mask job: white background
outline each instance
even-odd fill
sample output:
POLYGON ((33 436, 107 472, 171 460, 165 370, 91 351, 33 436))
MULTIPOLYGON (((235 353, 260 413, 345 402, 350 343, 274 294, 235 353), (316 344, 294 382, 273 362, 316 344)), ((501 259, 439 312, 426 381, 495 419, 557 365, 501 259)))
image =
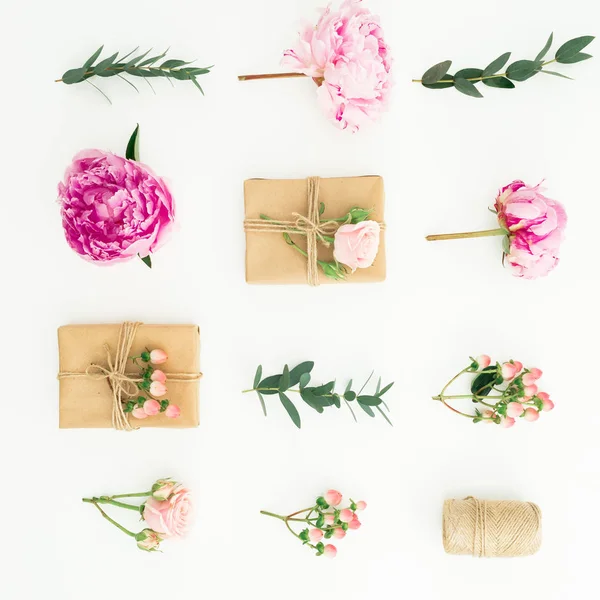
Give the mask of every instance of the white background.
POLYGON ((409 82, 432 64, 451 57, 456 68, 482 66, 509 49, 515 59, 534 57, 553 30, 558 45, 575 36, 600 33, 600 11, 595 0, 472 0, 409 2, 370 0, 372 11, 379 13, 395 59, 395 88, 391 109, 380 124, 353 136, 326 123, 317 106, 310 80, 237 83, 236 74, 277 71, 281 52, 294 43, 298 21, 316 18, 316 0, 204 1, 105 0, 101 1, 4 2, 0 16, 3 25, 2 126, 3 426, 0 438, 1 474, 2 597, 8 600, 156 597, 298 599, 564 599, 597 598, 600 419, 596 380, 598 360, 598 138, 600 131, 600 58, 560 68, 576 82, 540 75, 510 91, 485 88, 482 101, 449 90, 431 91, 409 82), (388 279, 383 285, 251 287, 244 282, 243 179, 349 175, 382 174, 387 191, 388 279), (126 319, 160 323, 198 323, 202 332, 201 426, 191 430, 148 430, 130 434, 101 430, 58 430, 56 327, 69 323, 118 322, 126 319), (155 257, 152 272, 138 261, 108 268, 87 264, 66 246, 61 227, 55 188, 74 153, 90 146, 122 153, 137 121, 141 128, 141 159, 170 181, 181 229, 155 257), (532 282, 516 279, 500 266, 499 238, 427 244, 425 234, 495 227, 490 206, 499 187, 518 177, 533 185, 545 177, 548 195, 564 203, 570 219, 560 265, 549 277, 532 282), (472 356, 486 351, 499 361, 513 358, 544 369, 543 387, 555 400, 557 409, 534 424, 520 422, 511 430, 471 424, 429 399, 472 356), (543 510, 544 540, 540 553, 532 558, 479 560, 445 555, 441 541, 442 500, 467 496, 535 501, 543 510), (388 394, 394 427, 362 415, 358 425, 344 409, 319 415, 302 406, 303 429, 296 430, 274 396, 268 399, 270 415, 265 420, 256 397, 239 393, 251 384, 258 361, 268 374, 306 359, 314 360, 316 380, 365 378, 372 369, 396 384, 388 394), (164 553, 148 555, 79 500, 83 496, 143 489, 156 478, 170 475, 190 485, 196 496, 197 520, 187 540, 164 543, 164 553), (156 95, 141 81, 139 94, 117 78, 98 82, 114 102, 112 106, 90 86, 52 83, 66 70, 79 65, 103 42, 107 51, 172 47, 170 56, 216 65, 212 74, 200 78, 206 98, 190 84, 154 80, 156 95), (361 529, 339 542, 337 559, 316 558, 276 521, 259 515, 260 508, 291 513, 330 487, 369 503, 361 529))

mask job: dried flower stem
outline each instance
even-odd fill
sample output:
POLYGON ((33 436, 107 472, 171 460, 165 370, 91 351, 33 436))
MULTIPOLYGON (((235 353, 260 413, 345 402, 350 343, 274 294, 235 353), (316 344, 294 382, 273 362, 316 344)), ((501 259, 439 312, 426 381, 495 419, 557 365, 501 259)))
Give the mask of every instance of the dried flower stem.
POLYGON ((485 237, 507 235, 508 233, 505 229, 501 228, 486 230, 460 233, 438 234, 425 236, 427 241, 436 241, 458 239, 485 237))
POLYGON ((288 73, 281 73, 259 74, 254 74, 242 75, 238 76, 238 81, 245 81, 267 79, 289 78, 298 77, 307 77, 304 73, 290 72, 288 73))

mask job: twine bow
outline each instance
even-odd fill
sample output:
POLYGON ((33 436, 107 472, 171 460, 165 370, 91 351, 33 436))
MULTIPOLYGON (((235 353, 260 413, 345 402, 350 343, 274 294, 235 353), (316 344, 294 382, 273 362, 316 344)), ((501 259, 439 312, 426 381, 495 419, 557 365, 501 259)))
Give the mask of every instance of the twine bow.
MULTIPOLYGON (((143 323, 137 322, 124 322, 120 328, 117 348, 115 353, 114 362, 108 344, 103 345, 106 355, 106 366, 95 364, 89 365, 84 373, 74 372, 62 372, 58 374, 59 379, 78 377, 87 377, 98 380, 106 379, 112 392, 112 426, 118 430, 131 431, 140 428, 131 426, 128 415, 124 410, 124 398, 130 398, 136 396, 139 392, 138 384, 144 379, 125 373, 130 353, 138 328, 143 323)), ((185 382, 199 380, 202 373, 174 373, 168 375, 168 381, 185 382)))

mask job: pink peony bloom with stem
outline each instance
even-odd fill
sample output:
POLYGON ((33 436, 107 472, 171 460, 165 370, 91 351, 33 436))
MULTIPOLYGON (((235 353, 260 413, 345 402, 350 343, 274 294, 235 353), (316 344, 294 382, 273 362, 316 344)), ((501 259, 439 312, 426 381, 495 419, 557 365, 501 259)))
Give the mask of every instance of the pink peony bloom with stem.
POLYGON ((335 557, 337 553, 337 548, 331 544, 327 544, 324 548, 323 553, 323 555, 329 558, 335 558, 335 557))
POLYGON ((341 503, 342 499, 342 495, 339 491, 331 489, 327 491, 327 492, 324 496, 326 502, 331 506, 337 506, 341 503))
POLYGON ((323 10, 320 18, 315 26, 308 24, 300 31, 298 43, 292 48, 285 51, 282 65, 294 72, 301 73, 313 78, 319 87, 317 93, 319 102, 326 115, 339 128, 356 132, 365 124, 377 120, 388 105, 392 82, 391 74, 392 60, 377 16, 373 15, 359 0, 344 0, 338 10, 332 10, 330 6, 323 10))
POLYGON ((544 196, 540 191, 540 185, 530 187, 520 180, 516 180, 501 189, 496 199, 495 206, 501 226, 509 232, 509 249, 506 258, 514 275, 528 279, 534 279, 548 274, 559 263, 559 247, 564 238, 564 232, 567 222, 566 212, 560 203, 544 196))
POLYGON ((169 237, 174 223, 174 202, 169 190, 163 180, 152 172, 150 168, 141 163, 99 150, 84 150, 75 156, 58 188, 58 200, 61 207, 62 223, 68 245, 83 258, 97 264, 109 264, 129 260, 137 256, 146 257, 163 245, 169 237))
POLYGON ((145 503, 142 516, 150 528, 166 537, 175 537, 182 536, 188 528, 191 511, 191 496, 189 490, 180 484, 172 492, 168 499, 162 501, 151 496, 145 503))

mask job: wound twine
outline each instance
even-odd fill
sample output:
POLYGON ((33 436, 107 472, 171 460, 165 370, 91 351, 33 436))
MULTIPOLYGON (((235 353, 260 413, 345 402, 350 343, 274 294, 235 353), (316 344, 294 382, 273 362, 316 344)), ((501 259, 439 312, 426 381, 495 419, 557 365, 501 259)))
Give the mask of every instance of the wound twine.
MULTIPOLYGON (((89 365, 85 372, 62 372, 58 373, 58 380, 63 379, 81 377, 86 377, 98 380, 106 379, 113 395, 112 414, 112 424, 114 429, 129 431, 140 428, 132 427, 129 421, 128 414, 124 412, 123 403, 124 399, 133 397, 139 394, 137 383, 142 382, 143 378, 136 377, 126 373, 126 369, 130 353, 138 329, 142 322, 124 322, 121 326, 114 361, 114 365, 108 344, 102 345, 106 353, 106 367, 96 364, 89 365)), ((167 381, 183 382, 196 381, 201 378, 202 373, 167 373, 167 381)))
MULTIPOLYGON (((291 221, 256 219, 244 219, 244 232, 287 233, 306 235, 307 240, 307 281, 310 286, 319 286, 318 253, 318 241, 329 247, 330 243, 324 237, 334 235, 340 226, 350 222, 327 221, 321 222, 319 197, 320 177, 307 177, 307 216, 294 212, 291 214, 295 219, 291 221)), ((385 227, 384 223, 379 223, 381 228, 385 227)))
POLYGON ((541 512, 538 506, 532 502, 509 501, 493 501, 479 500, 473 497, 468 497, 462 500, 451 499, 444 502, 443 511, 443 543, 445 551, 449 554, 460 555, 471 555, 475 557, 516 557, 534 555, 541 546, 541 512))

